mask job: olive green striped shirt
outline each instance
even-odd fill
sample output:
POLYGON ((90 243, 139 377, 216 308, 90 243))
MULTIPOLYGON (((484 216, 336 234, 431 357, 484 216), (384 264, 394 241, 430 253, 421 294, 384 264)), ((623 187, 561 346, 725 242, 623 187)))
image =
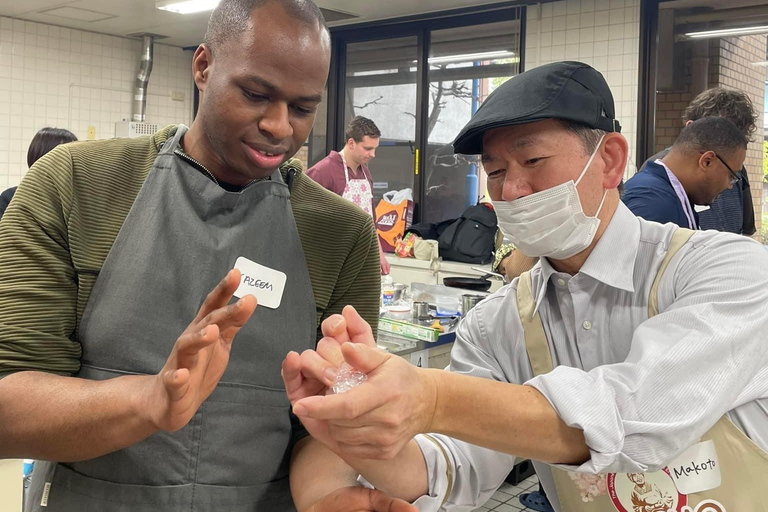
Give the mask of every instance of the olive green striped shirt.
MULTIPOLYGON (((81 348, 77 335, 79 323, 100 269, 159 152, 160 146, 175 132, 176 126, 169 126, 150 137, 78 142, 57 147, 36 162, 26 175, 0 222, 0 376, 25 369, 71 375, 78 371, 81 348)), ((380 288, 378 247, 372 218, 351 203, 322 188, 304 174, 297 159, 281 166, 284 178, 289 168, 297 168, 290 199, 312 284, 317 310, 317 324, 351 303, 376 330, 380 288)))

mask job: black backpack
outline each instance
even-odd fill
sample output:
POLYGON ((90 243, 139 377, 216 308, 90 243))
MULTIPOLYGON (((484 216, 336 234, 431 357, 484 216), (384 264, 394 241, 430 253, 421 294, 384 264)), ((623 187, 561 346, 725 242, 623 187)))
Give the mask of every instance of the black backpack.
POLYGON ((497 230, 497 218, 495 212, 483 204, 478 204, 467 209, 460 218, 454 221, 440 234, 438 241, 439 255, 446 260, 468 263, 484 264, 492 262, 497 230))

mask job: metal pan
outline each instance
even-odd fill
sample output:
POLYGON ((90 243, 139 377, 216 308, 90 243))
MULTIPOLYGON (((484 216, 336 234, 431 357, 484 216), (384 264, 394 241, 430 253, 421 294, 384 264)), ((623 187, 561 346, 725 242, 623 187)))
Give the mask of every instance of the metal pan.
POLYGON ((499 273, 493 272, 489 270, 478 267, 477 267, 472 266, 471 269, 481 273, 486 274, 482 277, 487 278, 492 276, 506 281, 506 276, 499 273))
POLYGON ((448 287, 459 288, 474 291, 488 291, 491 286, 491 282, 486 278, 490 275, 487 274, 479 278, 455 277, 447 277, 443 279, 443 284, 448 287))

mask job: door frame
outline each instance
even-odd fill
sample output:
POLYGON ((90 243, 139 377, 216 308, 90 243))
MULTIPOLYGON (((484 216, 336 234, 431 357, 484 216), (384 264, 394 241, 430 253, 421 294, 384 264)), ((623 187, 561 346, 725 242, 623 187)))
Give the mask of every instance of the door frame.
POLYGON ((406 37, 416 37, 417 41, 416 126, 414 137, 414 148, 419 157, 414 157, 414 196, 415 202, 414 223, 421 221, 421 208, 425 203, 425 163, 424 152, 427 142, 427 124, 423 121, 429 117, 429 66, 424 64, 428 61, 431 31, 520 19, 520 57, 519 72, 524 71, 526 1, 511 1, 394 19, 334 27, 330 29, 332 38, 331 69, 328 82, 328 110, 326 132, 326 154, 344 145, 344 111, 346 88, 346 49, 348 44, 406 37))

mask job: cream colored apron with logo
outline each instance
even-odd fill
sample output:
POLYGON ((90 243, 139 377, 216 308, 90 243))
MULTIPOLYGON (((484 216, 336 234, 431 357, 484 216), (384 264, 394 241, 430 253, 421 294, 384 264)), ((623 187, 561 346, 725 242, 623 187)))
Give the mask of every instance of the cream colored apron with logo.
MULTIPOLYGON (((727 417, 723 416, 699 441, 714 440, 722 481, 718 488, 684 496, 678 492, 671 475, 675 468, 666 468, 661 472, 642 474, 607 474, 593 475, 572 473, 551 467, 562 512, 768 512, 768 455, 733 424, 727 417)), ((535 302, 531 289, 531 274, 527 272, 520 276, 517 293, 518 308, 524 330, 526 347, 534 375, 546 374, 553 369, 549 346, 540 316, 535 310, 535 302)), ((650 291, 649 302, 649 318, 658 314, 658 289, 661 278, 672 258, 695 232, 681 228, 676 231, 650 291)))

